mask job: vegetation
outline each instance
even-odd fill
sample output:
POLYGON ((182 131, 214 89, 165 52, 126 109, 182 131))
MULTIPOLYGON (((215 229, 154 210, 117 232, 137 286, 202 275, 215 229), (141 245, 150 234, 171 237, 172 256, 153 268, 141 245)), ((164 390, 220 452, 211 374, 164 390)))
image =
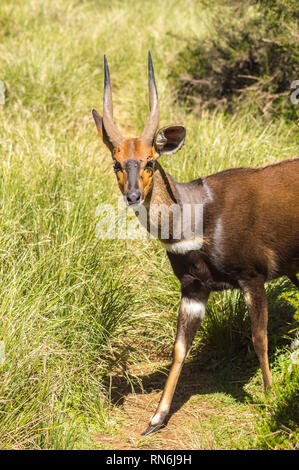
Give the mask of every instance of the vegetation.
MULTIPOLYGON (((60 0, 16 1, 2 0, 0 7, 0 80, 4 83, 5 101, 0 106, 0 177, 1 181, 0 264, 0 449, 43 449, 110 448, 106 436, 111 436, 111 448, 117 448, 121 428, 134 427, 139 411, 146 408, 143 401, 156 383, 165 382, 162 373, 168 367, 175 332, 179 290, 163 249, 157 241, 123 240, 99 240, 96 236, 98 203, 117 203, 119 195, 109 156, 98 138, 90 112, 93 107, 101 109, 103 77, 103 53, 108 56, 114 95, 115 118, 126 135, 138 135, 148 116, 146 63, 148 49, 152 51, 161 106, 161 127, 171 123, 185 123, 187 130, 186 144, 177 156, 161 158, 162 165, 177 179, 183 181, 231 167, 263 164, 294 156, 297 151, 295 128, 286 115, 278 113, 266 122, 263 116, 246 111, 228 114, 217 110, 206 110, 199 119, 180 102, 173 102, 179 80, 169 81, 169 70, 179 76, 185 44, 196 36, 208 40, 216 26, 215 17, 221 9, 223 18, 230 6, 193 1, 169 0, 157 5, 150 1, 60 0), (129 418, 114 395, 116 389, 141 396, 141 407, 129 418), (106 437, 97 440, 95 434, 106 437)), ((293 317, 296 307, 279 295, 286 291, 294 302, 294 291, 288 281, 280 280, 270 285, 270 349, 274 364, 274 373, 288 394, 278 394, 277 405, 271 405, 272 417, 267 413, 261 416, 263 432, 253 424, 259 417, 256 404, 265 405, 257 360, 252 350, 248 321, 242 297, 236 292, 215 295, 186 367, 195 367, 198 360, 201 372, 194 390, 194 372, 190 386, 194 393, 186 406, 199 411, 192 428, 185 430, 184 439, 165 443, 162 432, 147 439, 134 440, 132 445, 139 448, 165 448, 168 444, 178 448, 251 448, 267 445, 272 448, 296 448, 295 415, 288 407, 294 396, 296 371, 288 372, 286 351, 294 337, 293 317), (277 428, 290 430, 285 440, 277 428), (277 419, 287 413, 288 419, 277 419)), ((250 5, 250 19, 260 15, 258 6, 250 5)), ((289 108, 289 96, 281 95, 281 105, 289 108)), ((151 407, 140 424, 145 428, 151 407)))
POLYGON ((299 40, 297 28, 299 16, 298 4, 295 0, 281 1, 249 1, 243 2, 224 2, 214 9, 213 25, 209 34, 203 38, 196 36, 184 39, 185 47, 180 51, 170 74, 176 83, 180 82, 177 92, 178 100, 185 102, 198 113, 205 109, 221 108, 230 111, 236 111, 245 104, 246 109, 250 105, 251 114, 261 113, 266 117, 283 114, 288 119, 297 119, 296 107, 287 98, 290 94, 290 85, 297 77, 298 52, 299 40))
POLYGON ((255 444, 258 449, 295 450, 298 448, 299 414, 298 410, 299 388, 299 372, 298 365, 299 343, 298 327, 299 301, 299 294, 298 290, 290 290, 280 296, 294 308, 295 330, 295 338, 291 345, 291 349, 287 348, 277 350, 275 356, 273 367, 276 379, 273 395, 269 401, 267 407, 259 410, 259 418, 257 424, 257 430, 258 436, 255 444))
MULTIPOLYGON (((294 361, 295 355, 293 351, 293 359, 288 351, 283 354, 280 350, 276 364, 277 371, 276 382, 274 386, 274 396, 269 401, 267 407, 259 410, 259 415, 257 423, 257 438, 255 444, 256 448, 270 450, 296 450, 298 447, 298 426, 299 420, 298 409, 299 387, 298 360, 294 361)), ((298 356, 298 344, 296 356, 298 356)))

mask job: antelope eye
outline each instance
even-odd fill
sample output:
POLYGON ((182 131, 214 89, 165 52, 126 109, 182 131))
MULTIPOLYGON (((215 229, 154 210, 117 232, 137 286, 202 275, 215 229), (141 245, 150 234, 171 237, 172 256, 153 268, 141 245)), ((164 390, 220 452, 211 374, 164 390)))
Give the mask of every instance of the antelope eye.
POLYGON ((113 165, 114 172, 122 171, 122 169, 121 164, 117 161, 115 161, 113 165))

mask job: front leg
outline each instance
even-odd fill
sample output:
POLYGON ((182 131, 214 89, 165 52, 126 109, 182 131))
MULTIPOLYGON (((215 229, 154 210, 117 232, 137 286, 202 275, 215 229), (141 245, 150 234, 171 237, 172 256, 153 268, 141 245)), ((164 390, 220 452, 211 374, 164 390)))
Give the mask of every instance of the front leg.
POLYGON ((182 290, 182 295, 180 304, 178 322, 176 339, 174 345, 172 365, 165 385, 163 393, 156 411, 150 421, 149 426, 143 435, 147 435, 156 431, 162 427, 165 423, 166 418, 169 412, 176 386, 179 377, 186 357, 191 347, 195 335, 199 328, 205 313, 205 308, 209 294, 208 290, 202 288, 195 290, 190 290, 190 285, 188 289, 182 290))

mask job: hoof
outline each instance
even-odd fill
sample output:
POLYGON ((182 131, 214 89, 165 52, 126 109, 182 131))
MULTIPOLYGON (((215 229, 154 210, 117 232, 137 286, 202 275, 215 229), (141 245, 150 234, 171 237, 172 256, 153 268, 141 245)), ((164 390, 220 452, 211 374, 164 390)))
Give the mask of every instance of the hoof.
POLYGON ((161 423, 162 424, 152 425, 150 424, 146 430, 140 435, 142 435, 146 436, 155 432, 159 430, 164 427, 165 427, 165 424, 161 423))

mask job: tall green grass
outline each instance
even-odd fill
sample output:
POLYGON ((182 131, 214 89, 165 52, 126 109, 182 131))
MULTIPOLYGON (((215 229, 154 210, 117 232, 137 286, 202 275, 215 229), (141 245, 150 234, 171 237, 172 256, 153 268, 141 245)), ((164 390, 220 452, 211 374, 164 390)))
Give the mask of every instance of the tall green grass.
MULTIPOLYGON (((0 449, 66 449, 94 445, 89 442, 90 430, 102 428, 107 420, 106 405, 109 401, 109 394, 103 380, 111 371, 123 372, 131 362, 156 360, 170 355, 175 332, 179 287, 171 271, 165 254, 157 241, 98 240, 95 233, 97 221, 96 208, 99 203, 117 203, 118 191, 109 156, 98 139, 91 113, 93 107, 101 109, 103 74, 103 53, 108 57, 113 85, 115 117, 122 130, 130 135, 138 135, 148 117, 146 64, 147 50, 152 49, 161 106, 161 126, 173 123, 184 123, 187 128, 186 145, 177 156, 160 158, 163 165, 175 178, 183 181, 233 166, 258 165, 293 156, 297 150, 293 131, 282 119, 269 122, 245 114, 232 116, 214 113, 204 115, 200 121, 173 102, 173 91, 168 82, 168 66, 183 45, 178 37, 199 34, 203 37, 208 33, 212 16, 210 8, 199 2, 170 0, 158 5, 146 0, 141 2, 48 0, 15 1, 3 0, 0 6, 0 79, 5 85, 5 104, 0 106, 0 176, 1 180, 0 207, 1 212, 0 235, 0 341, 4 342, 5 356, 0 362, 0 449)), ((218 308, 218 300, 211 308, 211 323, 218 308)), ((234 298, 226 297, 228 310, 234 298)))
POLYGON ((282 350, 278 351, 272 367, 276 380, 273 389, 274 393, 273 397, 269 399, 267 406, 262 406, 258 411, 256 429, 257 435, 254 444, 255 449, 270 450, 298 450, 299 432, 299 415, 298 411, 299 385, 298 352, 298 344, 297 351, 293 351, 291 355, 289 350, 282 350), (297 361, 295 358, 295 353, 297 356, 297 361))

